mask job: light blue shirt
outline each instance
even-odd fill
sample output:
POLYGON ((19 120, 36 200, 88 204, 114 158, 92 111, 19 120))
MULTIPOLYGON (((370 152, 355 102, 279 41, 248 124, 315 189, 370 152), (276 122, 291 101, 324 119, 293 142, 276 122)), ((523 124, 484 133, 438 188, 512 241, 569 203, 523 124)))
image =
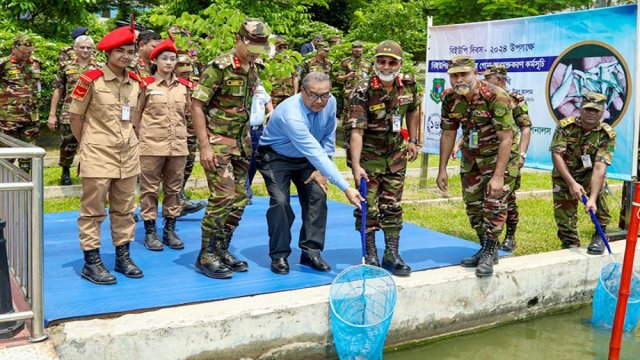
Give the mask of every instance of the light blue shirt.
POLYGON ((335 151, 335 136, 337 124, 336 115, 336 100, 332 95, 326 105, 320 112, 314 112, 305 106, 299 93, 285 100, 277 106, 265 128, 259 142, 259 146, 269 146, 277 153, 286 157, 299 158, 305 158, 333 184, 337 186, 343 191, 349 187, 349 183, 342 177, 337 167, 331 159, 335 151))

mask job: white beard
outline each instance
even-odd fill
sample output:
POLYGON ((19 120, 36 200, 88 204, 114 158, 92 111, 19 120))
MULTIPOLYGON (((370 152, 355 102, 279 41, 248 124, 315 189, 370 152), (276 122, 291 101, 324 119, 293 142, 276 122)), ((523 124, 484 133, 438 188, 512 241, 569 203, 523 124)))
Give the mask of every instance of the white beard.
POLYGON ((388 82, 393 81, 399 74, 399 72, 395 72, 391 74, 382 74, 381 72, 377 71, 375 71, 376 75, 381 81, 388 82))
POLYGON ((459 86, 454 86, 454 91, 459 95, 463 96, 467 95, 470 91, 472 89, 466 85, 457 85, 459 86))

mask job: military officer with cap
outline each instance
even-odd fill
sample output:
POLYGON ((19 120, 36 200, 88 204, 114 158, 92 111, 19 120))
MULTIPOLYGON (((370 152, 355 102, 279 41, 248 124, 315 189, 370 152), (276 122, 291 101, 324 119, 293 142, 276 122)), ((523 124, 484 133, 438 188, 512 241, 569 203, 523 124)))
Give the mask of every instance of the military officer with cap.
MULTIPOLYGON (((584 93, 578 117, 570 117, 560 120, 556 128, 549 149, 552 153, 552 158, 554 166, 552 173, 554 210, 554 216, 558 229, 557 234, 562 243, 563 248, 580 247, 577 231, 577 208, 581 195, 586 195, 588 199, 586 207, 595 211, 597 217, 604 231, 611 219, 607 203, 607 193, 605 189, 606 169, 611 163, 615 146, 616 133, 608 124, 602 121, 608 98, 602 94, 589 92, 584 93)), ((604 244, 598 233, 594 232, 591 242, 588 246, 587 254, 598 255, 604 253, 604 244)))
POLYGON ((63 47, 59 52, 58 62, 60 67, 64 67, 68 61, 72 61, 76 59, 77 55, 75 48, 75 40, 80 36, 88 36, 88 27, 76 27, 72 32, 71 36, 74 41, 74 45, 70 46, 63 47))
POLYGON ((354 41, 352 44, 351 56, 344 59, 340 62, 340 67, 336 76, 336 81, 343 85, 344 94, 343 105, 344 109, 343 114, 348 117, 349 115, 349 98, 353 90, 358 83, 369 76, 372 71, 372 65, 369 59, 362 57, 363 51, 363 42, 359 41, 354 41))
POLYGON ((521 180, 521 176, 520 172, 526 158, 531 135, 531 120, 528 113, 528 105, 523 95, 509 90, 507 86, 507 67, 502 64, 492 65, 488 66, 486 70, 483 74, 486 81, 505 90, 509 93, 512 108, 513 118, 519 130, 515 132, 515 141, 518 145, 518 151, 520 155, 519 167, 514 189, 511 194, 507 199, 507 208, 506 231, 505 238, 500 247, 503 251, 511 252, 516 248, 516 239, 515 234, 517 225, 519 221, 519 214, 516 199, 516 190, 520 189, 521 180))
MULTIPOLYGON (((387 40, 380 43, 376 48, 374 74, 370 79, 361 80, 351 94, 349 124, 351 128, 349 151, 350 157, 350 164, 356 184, 360 183, 360 178, 365 178, 367 182, 366 200, 368 209, 366 223, 366 264, 380 267, 375 241, 375 231, 382 229, 384 233, 385 245, 382 267, 399 276, 408 276, 411 272, 411 267, 404 262, 399 253, 399 242, 402 225, 402 208, 401 203, 407 164, 407 159, 412 162, 417 158, 418 130, 419 123, 418 114, 419 101, 415 84, 410 85, 403 82, 400 74, 403 51, 396 41, 387 40), (401 133, 403 118, 405 118, 409 133, 409 141, 407 146, 401 133)), ((356 230, 360 231, 361 221, 361 210, 354 210, 356 230)))
POLYGON ((318 42, 316 46, 316 55, 310 58, 303 62, 301 71, 300 78, 304 78, 308 74, 314 71, 323 73, 332 76, 333 66, 332 62, 328 58, 330 48, 326 42, 318 42))
MULTIPOLYGON (((41 89, 41 62, 33 56, 34 48, 31 36, 20 33, 14 40, 11 55, 0 58, 0 131, 5 134, 29 143, 35 143, 35 139, 39 133, 39 122, 37 96, 41 89)), ((19 167, 29 173, 31 166, 31 159, 18 159, 19 167)))
MULTIPOLYGON (((462 125, 463 137, 462 155, 460 171, 463 197, 470 223, 480 239, 481 249, 471 257, 462 259, 461 263, 462 267, 476 267, 477 277, 491 276, 493 272, 493 265, 498 262, 497 248, 498 238, 502 231, 506 218, 506 199, 513 190, 518 172, 519 155, 513 137, 515 129, 509 96, 506 91, 483 80, 478 79, 474 58, 467 56, 456 56, 448 61, 448 71, 452 88, 446 89, 442 94, 441 127, 443 131, 440 140, 440 154, 451 154, 454 145, 457 129, 462 125)), ((448 192, 447 164, 450 156, 440 156, 437 184, 441 191, 448 192)))
POLYGON ((85 262, 80 276, 99 285, 116 284, 116 278, 105 268, 100 256, 100 226, 106 217, 105 204, 108 199, 112 242, 116 249, 115 270, 130 278, 141 278, 143 273, 130 257, 129 243, 134 239, 135 184, 140 170, 137 138, 131 120, 137 105, 141 79, 134 73, 126 70, 135 55, 135 33, 132 25, 114 30, 106 35, 97 45, 98 50, 106 51, 107 65, 81 75, 73 91, 70 112, 70 122, 73 133, 80 145, 80 175, 82 186, 82 193, 78 221, 80 245, 84 253, 85 262))
MULTIPOLYGON (((276 106, 287 98, 297 93, 299 86, 299 81, 297 71, 291 71, 288 76, 283 76, 279 78, 272 79, 272 89, 270 94, 274 108, 276 106)), ((280 66, 287 62, 290 62, 291 58, 284 51, 288 49, 288 42, 282 37, 280 36, 276 38, 274 43, 276 52, 271 60, 275 62, 280 66)))
POLYGON ((200 147, 200 160, 205 170, 210 191, 209 201, 202 223, 202 246, 195 265, 197 270, 212 278, 226 278, 232 276, 232 271, 247 271, 248 265, 245 261, 239 260, 228 251, 233 233, 238 226, 248 200, 245 184, 250 163, 251 146, 248 129, 253 94, 259 81, 258 76, 262 63, 258 55, 270 53, 268 38, 271 33, 269 26, 262 19, 246 18, 235 36, 236 46, 228 53, 220 56, 211 61, 202 72, 201 78, 192 95, 192 119, 200 147))

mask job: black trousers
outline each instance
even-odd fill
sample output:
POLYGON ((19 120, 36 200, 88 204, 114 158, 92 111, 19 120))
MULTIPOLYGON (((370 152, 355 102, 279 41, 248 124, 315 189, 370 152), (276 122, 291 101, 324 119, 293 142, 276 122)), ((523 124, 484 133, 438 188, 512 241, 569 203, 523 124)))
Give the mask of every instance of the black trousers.
POLYGON ((324 248, 327 214, 326 194, 315 181, 304 185, 305 180, 316 170, 306 158, 293 158, 280 155, 269 148, 260 146, 258 150, 257 158, 258 168, 264 179, 270 198, 270 206, 267 212, 267 217, 270 252, 271 259, 286 258, 291 254, 291 229, 295 216, 290 205, 290 194, 291 182, 296 186, 302 211, 302 225, 299 238, 299 246, 303 253, 310 256, 317 256, 324 248))

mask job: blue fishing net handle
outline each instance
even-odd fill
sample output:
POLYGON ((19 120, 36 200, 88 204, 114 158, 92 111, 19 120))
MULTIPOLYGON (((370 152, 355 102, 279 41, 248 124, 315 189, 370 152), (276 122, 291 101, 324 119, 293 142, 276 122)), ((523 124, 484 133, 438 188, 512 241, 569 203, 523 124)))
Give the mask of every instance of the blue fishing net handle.
MULTIPOLYGON (((366 255, 366 244, 365 240, 366 234, 366 220, 367 210, 366 201, 361 201, 361 205, 362 209, 361 214, 361 226, 360 233, 361 239, 362 255, 363 260, 366 255)), ((363 199, 366 199, 366 193, 367 189, 365 177, 361 177, 360 180, 359 190, 361 195, 363 199)))
MULTIPOLYGON (((599 235, 602 239, 610 255, 611 254, 612 254, 609 244, 606 237, 596 216, 592 209, 588 209, 591 219, 594 224, 599 235)), ((583 194, 582 193, 581 198, 582 203, 586 206, 587 201, 587 197, 583 194)))

